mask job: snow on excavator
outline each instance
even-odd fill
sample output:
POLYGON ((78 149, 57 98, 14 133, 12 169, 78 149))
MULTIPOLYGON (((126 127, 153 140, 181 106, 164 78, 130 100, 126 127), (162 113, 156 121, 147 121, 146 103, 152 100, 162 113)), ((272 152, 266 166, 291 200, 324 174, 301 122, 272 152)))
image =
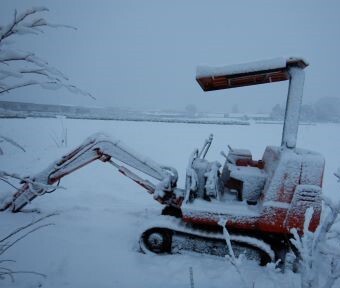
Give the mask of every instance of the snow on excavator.
POLYGON ((102 134, 96 134, 89 138, 81 145, 41 172, 24 180, 21 188, 0 207, 0 211, 9 209, 13 212, 18 212, 35 198, 49 191, 50 185, 59 182, 61 178, 97 159, 112 164, 120 172, 146 189, 155 199, 164 205, 162 214, 150 223, 146 223, 140 239, 141 251, 165 254, 182 250, 187 250, 224 256, 227 252, 220 220, 224 218, 232 243, 242 251, 248 251, 263 263, 284 258, 289 248, 290 229, 295 227, 302 234, 305 212, 308 207, 313 207, 314 211, 309 229, 314 232, 319 223, 321 211, 321 191, 324 167, 324 158, 318 153, 296 148, 296 143, 304 80, 304 68, 309 65, 301 58, 279 59, 222 67, 198 67, 196 79, 204 91, 223 89, 289 80, 289 85, 281 146, 267 146, 262 159, 256 161, 249 150, 229 148, 224 165, 217 162, 209 162, 205 157, 212 142, 212 134, 205 142, 201 150, 195 150, 190 157, 187 169, 185 186, 182 190, 176 186, 178 175, 176 169, 160 165, 149 159, 138 154, 118 140, 113 140, 102 134), (137 171, 144 173, 159 181, 157 185, 140 177, 137 171), (136 169, 132 171, 126 168, 124 164, 136 169))

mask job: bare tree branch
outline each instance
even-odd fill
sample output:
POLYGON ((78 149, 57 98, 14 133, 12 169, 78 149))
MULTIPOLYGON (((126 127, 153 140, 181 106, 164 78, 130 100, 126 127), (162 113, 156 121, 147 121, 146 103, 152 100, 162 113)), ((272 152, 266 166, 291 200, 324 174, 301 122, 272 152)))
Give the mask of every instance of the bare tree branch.
POLYGON ((53 24, 48 22, 43 18, 30 19, 31 16, 40 12, 50 11, 44 7, 34 7, 19 14, 15 11, 13 21, 7 26, 0 27, 0 94, 4 94, 19 88, 37 85, 46 89, 56 89, 65 88, 72 93, 80 94, 95 99, 91 94, 67 82, 68 78, 63 73, 51 66, 45 61, 39 58, 33 52, 25 52, 4 47, 3 41, 14 35, 37 34, 42 33, 44 27, 59 28, 65 28, 76 29, 76 28, 68 25, 58 24, 53 24), (6 78, 24 78, 24 80, 20 82, 12 81, 12 84, 5 82, 6 78), (26 64, 30 66, 29 68, 18 68, 18 65, 26 64))
POLYGON ((25 70, 21 70, 20 73, 25 74, 35 74, 45 76, 50 79, 54 79, 43 69, 34 69, 36 70, 31 69, 27 69, 25 70))
POLYGON ((14 186, 11 182, 7 180, 7 179, 0 176, 0 180, 4 182, 16 190, 20 189, 19 188, 19 187, 14 186))
MULTIPOLYGON (((29 235, 41 229, 55 224, 53 223, 48 223, 44 224, 34 227, 38 223, 48 218, 59 214, 57 213, 51 213, 40 218, 28 224, 18 228, 11 233, 0 240, 0 256, 10 248, 12 247, 21 240, 25 238, 29 235), (26 232, 20 236, 13 240, 10 239, 21 234, 21 232, 25 231, 28 227, 33 227, 32 229, 26 232)), ((2 280, 6 277, 10 278, 11 281, 14 282, 14 274, 31 274, 39 276, 46 278, 45 274, 34 271, 24 270, 18 270, 18 271, 2 266, 3 263, 14 262, 14 260, 8 259, 2 259, 0 262, 0 280, 2 280)))
POLYGON ((14 11, 14 18, 12 23, 6 27, 2 28, 0 31, 1 31, 0 36, 0 44, 5 39, 16 33, 14 29, 24 20, 29 16, 39 12, 48 11, 50 10, 45 7, 37 7, 29 9, 28 9, 24 12, 18 16, 17 15, 17 10, 14 11))
POLYGON ((0 279, 4 279, 4 276, 6 276, 10 277, 12 283, 14 282, 14 278, 12 274, 13 272, 12 270, 7 268, 1 267, 0 268, 2 270, 6 270, 3 272, 0 271, 0 279))
POLYGON ((95 100, 96 98, 89 93, 73 85, 68 85, 56 80, 57 81, 49 81, 41 82, 34 80, 30 80, 28 81, 23 83, 17 84, 10 86, 4 88, 6 89, 0 90, 0 94, 8 92, 12 90, 20 88, 29 86, 38 85, 45 89, 54 90, 58 89, 62 87, 66 88, 68 90, 73 93, 78 94, 89 96, 91 98, 95 100))
MULTIPOLYGON (((9 269, 6 269, 10 271, 4 272, 0 272, 0 279, 4 277, 2 276, 7 276, 11 278, 12 284, 14 281, 15 283, 13 274, 31 274, 43 277, 44 278, 48 277, 45 274, 33 271, 13 271, 9 269)), ((0 269, 2 268, 1 266, 0 269)))
POLYGON ((10 259, 3 259, 5 260, 0 260, 0 263, 9 262, 13 262, 13 263, 17 261, 10 259))
POLYGON ((31 234, 36 231, 41 229, 42 228, 55 225, 54 223, 49 223, 47 224, 41 225, 32 229, 23 235, 16 239, 16 240, 9 244, 5 244, 3 249, 0 250, 0 255, 2 254, 10 248, 16 244, 16 243, 25 238, 30 234, 31 234))
POLYGON ((17 84, 10 86, 9 86, 2 90, 0 90, 0 94, 5 93, 6 93, 12 90, 29 86, 36 85, 46 85, 51 84, 49 85, 56 84, 58 83, 56 81, 44 82, 40 82, 33 80, 31 80, 26 82, 18 84, 17 84))
POLYGON ((0 239, 0 243, 5 241, 7 240, 21 231, 25 229, 42 221, 46 219, 60 214, 58 213, 54 212, 56 213, 52 213, 45 216, 41 217, 38 219, 30 223, 15 230, 4 238, 2 239, 0 239))
POLYGON ((337 172, 334 172, 334 174, 337 178, 340 183, 340 166, 337 170, 337 172))
POLYGON ((7 142, 20 149, 24 152, 25 152, 25 149, 20 145, 12 139, 4 136, 0 135, 0 139, 2 139, 7 142))

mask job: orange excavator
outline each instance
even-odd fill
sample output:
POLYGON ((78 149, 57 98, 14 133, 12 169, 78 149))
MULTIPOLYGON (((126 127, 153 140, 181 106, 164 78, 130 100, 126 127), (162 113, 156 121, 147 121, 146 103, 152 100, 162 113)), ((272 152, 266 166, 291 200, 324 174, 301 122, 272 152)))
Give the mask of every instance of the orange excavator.
POLYGON ((302 234, 306 208, 313 207, 313 213, 309 229, 314 232, 320 222, 322 181, 324 169, 324 158, 318 153, 296 147, 300 108, 302 100, 304 80, 304 70, 309 64, 301 58, 279 58, 270 60, 220 67, 197 67, 196 80, 204 91, 210 91, 289 80, 289 85, 281 144, 281 146, 267 146, 261 160, 253 160, 250 150, 230 148, 228 153, 222 153, 226 159, 223 165, 216 161, 207 161, 206 155, 212 143, 212 134, 205 142, 201 150, 196 149, 189 158, 184 189, 176 186, 178 175, 176 169, 161 165, 135 152, 119 140, 114 140, 102 134, 97 134, 90 137, 81 145, 39 173, 23 180, 22 187, 2 203, 1 210, 9 209, 13 212, 18 212, 35 198, 49 192, 51 185, 59 182, 61 178, 97 159, 112 165, 125 175, 147 190, 154 198, 164 206, 162 214, 146 224, 140 238, 140 247, 143 252, 161 254, 187 250, 224 256, 227 252, 221 222, 228 231, 231 242, 244 251, 248 251, 263 263, 284 258, 286 252, 290 250, 291 229, 295 228, 302 234), (142 178, 140 172, 158 180, 157 184, 142 178), (128 169, 125 165, 133 168, 128 169))

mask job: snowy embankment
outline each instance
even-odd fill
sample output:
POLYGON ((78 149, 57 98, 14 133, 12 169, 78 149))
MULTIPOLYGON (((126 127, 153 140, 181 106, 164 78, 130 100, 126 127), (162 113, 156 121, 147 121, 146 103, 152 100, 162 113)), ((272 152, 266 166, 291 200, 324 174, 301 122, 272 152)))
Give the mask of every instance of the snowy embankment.
MULTIPOLYGON (((9 280, 0 280, 0 287, 131 287, 190 287, 190 277, 189 270, 192 266, 195 287, 244 287, 244 282, 231 264, 226 259, 204 255, 194 254, 159 256, 145 255, 138 252, 138 242, 140 226, 160 213, 162 207, 144 190, 128 179, 124 177, 109 165, 97 161, 64 178, 60 184, 66 188, 36 199, 27 208, 38 208, 42 214, 4 212, 0 214, 0 236, 4 236, 18 227, 44 215, 57 211, 59 215, 48 219, 44 222, 56 224, 33 233, 7 251, 3 256, 7 259, 14 259, 18 262, 7 264, 15 270, 31 270, 47 274, 47 279, 28 274, 16 275, 14 284, 9 280)), ((212 132, 215 137, 212 146, 207 155, 208 159, 223 162, 223 157, 218 153, 222 150, 227 150, 227 144, 237 148, 246 148, 251 150, 255 159, 261 158, 266 145, 276 145, 280 143, 282 126, 275 124, 240 126, 198 125, 136 122, 75 120, 65 119, 2 119, 0 123, 1 134, 15 140, 25 148, 27 152, 22 152, 6 144, 2 146, 5 153, 0 159, 0 169, 25 175, 34 174, 82 142, 85 138, 94 133, 100 131, 122 140, 135 150, 155 160, 159 163, 175 167, 179 173, 179 186, 183 186, 188 158, 193 149, 201 146, 205 138, 212 132), (61 120, 67 131, 68 148, 58 148, 55 141, 62 132, 61 120)), ((321 152, 326 157, 326 166, 324 182, 324 194, 333 199, 340 199, 340 188, 332 174, 339 165, 340 145, 339 124, 322 124, 313 126, 300 126, 297 146, 321 152)), ((248 287, 292 287, 299 283, 299 276, 289 271, 278 273, 267 267, 259 267, 255 262, 244 260, 240 268, 248 287)), ((1 182, 1 188, 7 187, 1 182)))

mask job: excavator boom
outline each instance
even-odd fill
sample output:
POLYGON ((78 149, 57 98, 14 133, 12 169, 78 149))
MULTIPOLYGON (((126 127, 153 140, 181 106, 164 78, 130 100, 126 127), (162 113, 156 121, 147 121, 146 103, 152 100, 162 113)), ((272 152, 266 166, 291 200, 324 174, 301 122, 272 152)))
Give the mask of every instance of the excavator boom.
POLYGON ((143 187, 151 194, 155 194, 155 199, 164 204, 163 197, 167 194, 167 199, 174 199, 168 195, 171 194, 176 186, 178 175, 176 169, 169 167, 160 165, 152 160, 140 155, 124 144, 119 140, 114 140, 103 134, 95 134, 87 139, 78 147, 55 162, 39 173, 24 180, 21 188, 0 207, 0 211, 10 208, 14 212, 18 212, 27 204, 37 196, 50 192, 48 186, 59 182, 61 178, 90 163, 96 160, 100 160, 111 164, 118 169, 119 172, 128 177, 143 187), (142 178, 127 168, 114 162, 112 158, 121 162, 161 182, 156 185, 147 180, 142 178))

